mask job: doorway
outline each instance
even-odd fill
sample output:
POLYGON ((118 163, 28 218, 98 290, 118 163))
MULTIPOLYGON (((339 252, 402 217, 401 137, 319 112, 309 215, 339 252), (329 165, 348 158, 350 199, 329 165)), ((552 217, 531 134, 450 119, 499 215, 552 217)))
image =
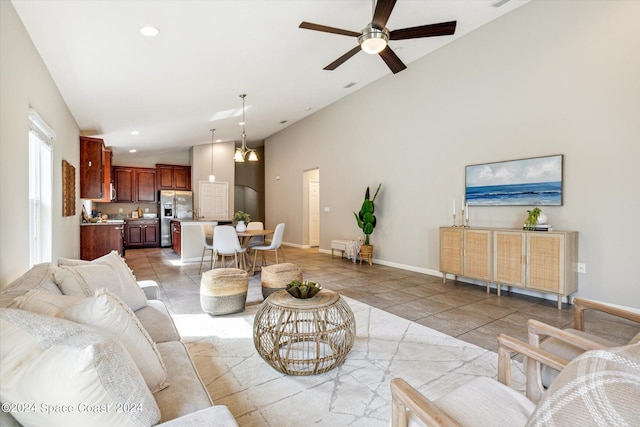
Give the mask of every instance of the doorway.
POLYGON ((303 172, 303 178, 304 182, 303 189, 303 209, 304 215, 303 220, 305 233, 304 240, 305 246, 312 247, 320 247, 320 182, 319 169, 311 169, 303 172))

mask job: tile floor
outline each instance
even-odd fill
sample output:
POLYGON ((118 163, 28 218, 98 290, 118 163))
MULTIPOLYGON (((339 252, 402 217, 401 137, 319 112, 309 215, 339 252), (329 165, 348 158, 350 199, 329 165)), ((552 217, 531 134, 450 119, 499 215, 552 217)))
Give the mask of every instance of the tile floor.
MULTIPOLYGON (((526 323, 530 317, 561 328, 568 327, 572 324, 572 306, 563 303, 561 311, 557 309, 557 301, 503 292, 499 298, 494 289, 487 295, 486 287, 448 280, 446 284, 442 284, 442 278, 380 265, 359 265, 338 256, 332 258, 330 254, 319 253, 317 249, 302 249, 285 247, 286 261, 295 263, 303 267, 304 278, 320 282, 322 286, 336 291, 341 294, 460 339, 493 351, 497 350, 497 335, 504 333, 523 340, 527 340, 526 323)), ((172 313, 200 313, 199 294, 199 261, 181 265, 179 258, 170 248, 153 248, 126 250, 125 259, 139 280, 156 280, 160 286, 161 297, 172 313)), ((622 345, 638 332, 638 324, 595 312, 590 312, 586 314, 585 328, 622 345)), ((252 283, 259 283, 261 275, 257 272, 250 279, 252 283)))

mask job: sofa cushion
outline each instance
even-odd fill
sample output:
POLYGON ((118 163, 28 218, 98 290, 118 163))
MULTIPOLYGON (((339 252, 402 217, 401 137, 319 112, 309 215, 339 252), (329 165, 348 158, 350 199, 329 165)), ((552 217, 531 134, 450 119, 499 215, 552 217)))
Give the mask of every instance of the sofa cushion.
POLYGON ((71 306, 64 311, 62 315, 65 319, 86 325, 92 326, 100 330, 111 334, 119 339, 131 356, 150 390, 154 393, 168 386, 165 366, 155 344, 135 315, 119 298, 106 290, 101 289, 96 291, 95 298, 86 298, 71 306))
POLYGON ((52 293, 61 294, 61 292, 56 285, 53 278, 53 266, 49 263, 42 263, 34 266, 17 279, 11 283, 0 292, 0 307, 16 307, 15 298, 20 296, 32 289, 38 289, 52 293))
POLYGON ((202 382, 184 344, 178 341, 171 341, 157 344, 158 349, 167 367, 167 377, 172 386, 159 392, 154 395, 161 412, 161 423, 214 405, 206 388, 202 382))
POLYGON ((38 287, 29 291, 23 295, 15 299, 17 308, 37 313, 55 317, 60 317, 65 309, 84 299, 84 296, 76 296, 56 294, 43 291, 38 287))
POLYGON ((160 417, 158 406, 130 356, 118 340, 97 330, 62 319, 37 314, 22 310, 0 309, 0 339, 3 344, 0 348, 0 401, 5 402, 22 403, 33 402, 36 406, 34 411, 16 411, 11 414, 23 425, 72 426, 83 425, 95 427, 104 426, 148 426, 156 424, 160 417), (126 402, 135 405, 123 407, 126 402))
POLYGON ((123 283, 117 275, 112 267, 108 265, 96 265, 91 264, 71 267, 66 266, 55 268, 54 275, 57 284, 65 295, 85 296, 86 297, 93 296, 96 290, 104 287, 120 297, 131 309, 136 310, 145 306, 147 301, 143 291, 136 284, 134 289, 131 285, 123 283))
MULTIPOLYGON (((92 279, 104 279, 87 277, 91 289, 88 296, 92 296, 95 289, 104 287, 117 295, 134 311, 146 305, 146 297, 144 292, 138 284, 135 277, 123 258, 119 255, 117 251, 113 251, 108 254, 89 262, 89 261, 78 260, 63 258, 58 258, 58 264, 62 267, 73 272, 78 271, 82 272, 89 265, 110 266, 119 280, 115 280, 113 276, 111 277, 112 283, 102 283, 98 285, 91 286, 92 279)), ((83 284, 76 285, 69 283, 76 293, 80 291, 76 288, 83 284)), ((61 288, 66 295, 68 293, 62 288, 61 288)), ((56 274, 56 283, 60 284, 57 279, 56 274)))
POLYGON ((640 425, 640 412, 637 407, 640 400, 640 343, 621 347, 588 351, 577 357, 563 369, 540 400, 527 426, 554 425, 558 426, 567 425, 583 426, 592 425, 624 425, 635 426, 640 425))
POLYGON ((150 336, 154 342, 158 343, 170 341, 180 341, 180 336, 174 322, 165 304, 159 300, 149 300, 146 306, 134 312, 136 316, 150 336))

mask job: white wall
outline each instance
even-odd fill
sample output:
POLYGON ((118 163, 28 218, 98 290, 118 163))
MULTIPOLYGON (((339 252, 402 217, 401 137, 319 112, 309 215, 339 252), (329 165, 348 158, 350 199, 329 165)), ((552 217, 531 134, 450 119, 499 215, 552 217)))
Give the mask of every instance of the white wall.
MULTIPOLYGON (((233 209, 235 178, 235 164, 233 157, 235 150, 235 143, 232 141, 213 144, 213 169, 217 182, 227 182, 229 185, 229 210, 231 216, 233 209)), ((192 188, 194 192, 194 207, 199 208, 199 181, 207 181, 211 170, 211 162, 212 148, 211 144, 195 145, 191 148, 190 153, 192 169, 192 188)))
POLYGON ((28 107, 36 109, 40 115, 56 133, 56 138, 53 142, 53 258, 79 256, 79 217, 81 210, 79 198, 75 216, 62 217, 62 159, 66 160, 76 168, 76 189, 79 185, 79 129, 50 75, 10 2, 0 0, 0 217, 0 289, 29 269, 28 181, 28 107))
MULTIPOLYGON (((300 245, 306 238, 303 221, 303 171, 319 167, 322 176, 321 205, 332 209, 321 216, 321 248, 329 249, 331 239, 360 235, 352 213, 360 207, 366 187, 384 183, 375 204, 378 224, 371 238, 376 247, 375 257, 379 262, 425 272, 437 272, 439 263, 438 226, 451 224, 451 202, 463 194, 465 165, 564 153, 564 206, 543 208, 554 228, 580 231, 580 262, 586 263, 587 274, 580 274, 578 295, 640 308, 640 287, 635 267, 640 251, 640 230, 635 223, 640 207, 640 125, 640 1, 534 1, 414 63, 398 75, 389 75, 265 140, 267 223, 287 222, 284 241, 300 245)), ((521 227, 528 207, 474 207, 470 211, 471 226, 521 227)), ((347 67, 336 72, 349 73, 347 67)))

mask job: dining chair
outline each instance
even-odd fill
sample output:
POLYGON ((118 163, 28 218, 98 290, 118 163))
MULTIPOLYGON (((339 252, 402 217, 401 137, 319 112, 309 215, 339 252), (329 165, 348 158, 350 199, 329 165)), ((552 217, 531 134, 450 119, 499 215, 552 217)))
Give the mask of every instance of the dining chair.
POLYGON ((235 260, 235 268, 240 268, 238 257, 238 254, 240 254, 243 267, 246 265, 244 257, 247 249, 241 246, 236 230, 233 226, 227 225, 221 225, 214 228, 212 247, 213 246, 215 260, 213 264, 214 269, 217 261, 218 255, 221 256, 221 265, 225 268, 225 256, 234 256, 235 260))
MULTIPOLYGON (((252 274, 255 274, 255 270, 257 259, 258 251, 262 251, 262 262, 261 266, 264 266, 266 264, 265 253, 267 251, 275 251, 276 263, 279 263, 278 256, 278 252, 281 248, 285 224, 281 223, 276 226, 270 245, 262 245, 251 247, 254 251, 254 255, 253 266, 252 274)), ((284 262, 285 260, 284 252, 282 250, 282 258, 284 262)))
MULTIPOLYGON (((257 236, 252 237, 247 246, 247 249, 251 249, 255 246, 261 246, 265 244, 264 236, 263 235, 257 236)), ((247 231, 254 230, 264 230, 264 226, 263 222, 257 221, 251 221, 247 226, 247 231)))
POLYGON ((213 245, 213 226, 209 224, 201 224, 201 231, 203 242, 203 249, 201 259, 199 274, 203 273, 202 272, 202 268, 204 257, 206 250, 211 250, 211 256, 210 269, 214 268, 213 267, 214 250, 213 245))

